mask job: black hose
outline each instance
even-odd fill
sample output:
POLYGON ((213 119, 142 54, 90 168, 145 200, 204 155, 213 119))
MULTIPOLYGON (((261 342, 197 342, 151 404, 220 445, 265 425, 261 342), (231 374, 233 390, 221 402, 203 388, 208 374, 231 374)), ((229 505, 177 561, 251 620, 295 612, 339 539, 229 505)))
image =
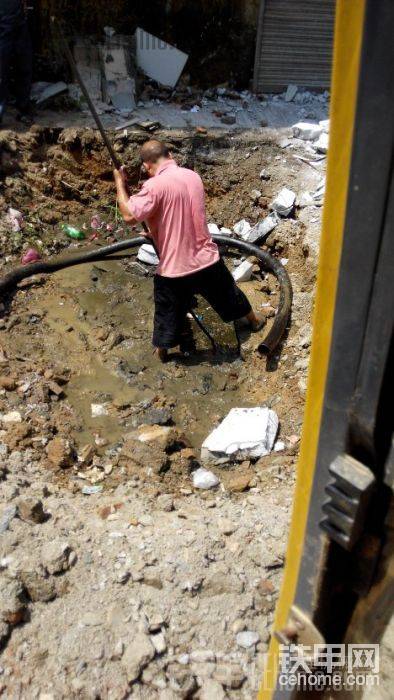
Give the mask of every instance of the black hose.
MULTIPOLYGON (((213 234, 215 242, 228 248, 232 248, 256 257, 262 264, 262 268, 273 273, 279 282, 280 290, 280 296, 278 310, 273 324, 266 337, 259 346, 259 351, 271 354, 280 341, 287 326, 290 316, 292 300, 292 286, 287 272, 281 263, 266 252, 252 244, 220 234, 213 234)), ((0 297, 11 290, 22 280, 33 275, 52 273, 65 268, 80 264, 99 261, 108 258, 115 253, 138 247, 147 241, 146 237, 136 237, 96 249, 87 251, 79 251, 75 254, 57 258, 50 261, 40 261, 15 268, 0 279, 0 297)))

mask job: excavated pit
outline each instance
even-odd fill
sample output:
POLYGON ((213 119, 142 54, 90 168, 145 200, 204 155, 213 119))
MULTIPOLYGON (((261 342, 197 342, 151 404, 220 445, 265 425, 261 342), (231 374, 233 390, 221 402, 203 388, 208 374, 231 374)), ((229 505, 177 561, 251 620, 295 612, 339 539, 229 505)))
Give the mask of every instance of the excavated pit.
MULTIPOLYGON (((21 497, 41 497, 51 517, 39 526, 15 519, 4 534, 1 556, 15 558, 11 566, 24 583, 29 622, 5 631, 5 665, 11 669, 5 688, 10 695, 29 692, 53 692, 54 696, 123 697, 129 682, 122 655, 112 651, 120 639, 126 649, 131 642, 133 625, 160 612, 168 646, 133 683, 132 696, 155 698, 166 688, 191 684, 190 696, 197 698, 207 679, 222 686, 229 697, 251 697, 258 686, 283 560, 305 393, 320 213, 314 206, 281 221, 265 243, 267 250, 285 262, 294 288, 294 309, 286 337, 269 363, 255 351, 263 335, 242 334, 242 359, 237 356, 233 325, 225 326, 201 299, 197 311, 221 348, 215 356, 200 329, 193 328, 198 351, 185 358, 176 353, 168 364, 159 365, 152 355, 152 272, 136 264, 134 252, 125 260, 84 265, 21 283, 3 302, 0 323, 0 414, 19 413, 20 422, 1 422, 4 506, 21 497), (261 459, 213 467, 221 483, 219 489, 202 494, 192 488, 191 471, 198 465, 202 441, 233 406, 270 406, 278 413, 283 450, 261 459), (78 559, 55 580, 52 603, 30 588, 21 561, 28 555, 38 562, 49 541, 60 537, 68 540, 78 559), (153 451, 134 455, 132 437, 140 424, 171 424, 175 432, 171 444, 154 443, 153 451), (236 635, 244 629, 258 630, 260 642, 245 650, 235 642, 236 635), (214 650, 197 662, 179 663, 179 657, 195 649, 214 650), (23 647, 23 670, 16 679, 13 657, 23 647), (98 638, 104 651, 98 658, 86 652, 98 638), (78 610, 97 617, 95 622, 78 623, 78 610), (36 639, 44 672, 38 670, 32 638, 36 639), (105 415, 92 417, 92 404, 104 407, 105 415), (64 633, 69 642, 60 644, 57 660, 53 652, 64 633), (242 680, 228 680, 235 664, 242 680), (56 617, 65 606, 69 615, 67 622, 56 617), (126 569, 129 574, 120 586, 117 577, 126 569), (83 670, 78 670, 77 656, 87 660, 83 670), (219 667, 226 665, 224 681, 219 667)), ((1 132, 0 205, 3 213, 11 206, 23 212, 26 221, 22 232, 11 232, 3 217, 0 227, 2 257, 0 275, 12 268, 30 245, 46 256, 87 245, 92 214, 97 214, 114 230, 101 229, 92 246, 134 235, 117 217, 110 161, 95 131, 34 128, 25 133, 1 132), (62 222, 86 230, 86 241, 70 241, 60 228, 62 222)), ((292 157, 298 153, 281 147, 277 133, 206 134, 173 131, 155 134, 169 142, 179 163, 197 169, 205 183, 209 221, 230 228, 242 217, 255 222, 267 215, 271 201, 283 185, 298 191, 316 188, 322 173, 292 157), (258 177, 263 166, 269 175, 264 181, 258 177)), ((148 136, 138 129, 114 135, 116 149, 127 166, 133 188, 139 185, 138 147, 148 136)), ((271 274, 262 280, 256 270, 252 280, 242 286, 255 308, 277 308, 278 288, 271 274)), ((225 256, 231 270, 240 255, 225 256)))

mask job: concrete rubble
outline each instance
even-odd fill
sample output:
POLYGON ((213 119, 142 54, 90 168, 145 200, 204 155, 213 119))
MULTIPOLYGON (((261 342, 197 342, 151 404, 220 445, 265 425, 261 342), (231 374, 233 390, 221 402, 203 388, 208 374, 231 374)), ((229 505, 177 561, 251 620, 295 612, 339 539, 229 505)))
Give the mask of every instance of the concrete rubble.
POLYGON ((322 127, 318 124, 306 122, 299 122, 293 126, 293 135, 298 138, 308 141, 315 141, 319 138, 323 131, 322 127))
POLYGON ((245 260, 238 265, 232 273, 234 279, 237 283, 248 282, 251 278, 253 270, 254 263, 247 260, 245 260))
POLYGON ((281 190, 273 201, 271 207, 279 216, 286 217, 291 213, 294 207, 295 202, 296 198, 296 194, 290 189, 285 187, 281 190))

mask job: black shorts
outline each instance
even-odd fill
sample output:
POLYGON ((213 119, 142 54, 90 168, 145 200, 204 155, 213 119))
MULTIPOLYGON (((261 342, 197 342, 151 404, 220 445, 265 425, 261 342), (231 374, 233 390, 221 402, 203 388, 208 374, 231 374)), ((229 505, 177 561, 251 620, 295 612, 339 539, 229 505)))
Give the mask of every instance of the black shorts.
POLYGON ((247 315, 251 310, 250 304, 244 293, 237 286, 231 274, 225 265, 222 259, 208 267, 187 276, 171 278, 162 276, 156 274, 154 278, 154 294, 155 308, 153 342, 153 346, 170 349, 180 344, 180 336, 184 327, 186 315, 191 309, 194 295, 201 295, 226 323, 239 319, 247 315))

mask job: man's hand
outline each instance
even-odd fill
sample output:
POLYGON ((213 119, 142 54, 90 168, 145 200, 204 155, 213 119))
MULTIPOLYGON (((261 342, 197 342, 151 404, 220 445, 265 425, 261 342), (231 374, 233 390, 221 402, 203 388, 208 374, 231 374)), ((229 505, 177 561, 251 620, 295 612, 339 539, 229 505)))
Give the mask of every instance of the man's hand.
POLYGON ((123 218, 126 223, 131 224, 135 222, 135 219, 130 212, 128 205, 129 195, 127 183, 127 175, 125 170, 123 167, 119 169, 114 169, 113 174, 117 192, 117 197, 119 208, 123 218))
POLYGON ((127 188, 127 174, 125 169, 123 166, 119 169, 115 169, 113 170, 113 174, 115 182, 117 189, 122 187, 127 188))

